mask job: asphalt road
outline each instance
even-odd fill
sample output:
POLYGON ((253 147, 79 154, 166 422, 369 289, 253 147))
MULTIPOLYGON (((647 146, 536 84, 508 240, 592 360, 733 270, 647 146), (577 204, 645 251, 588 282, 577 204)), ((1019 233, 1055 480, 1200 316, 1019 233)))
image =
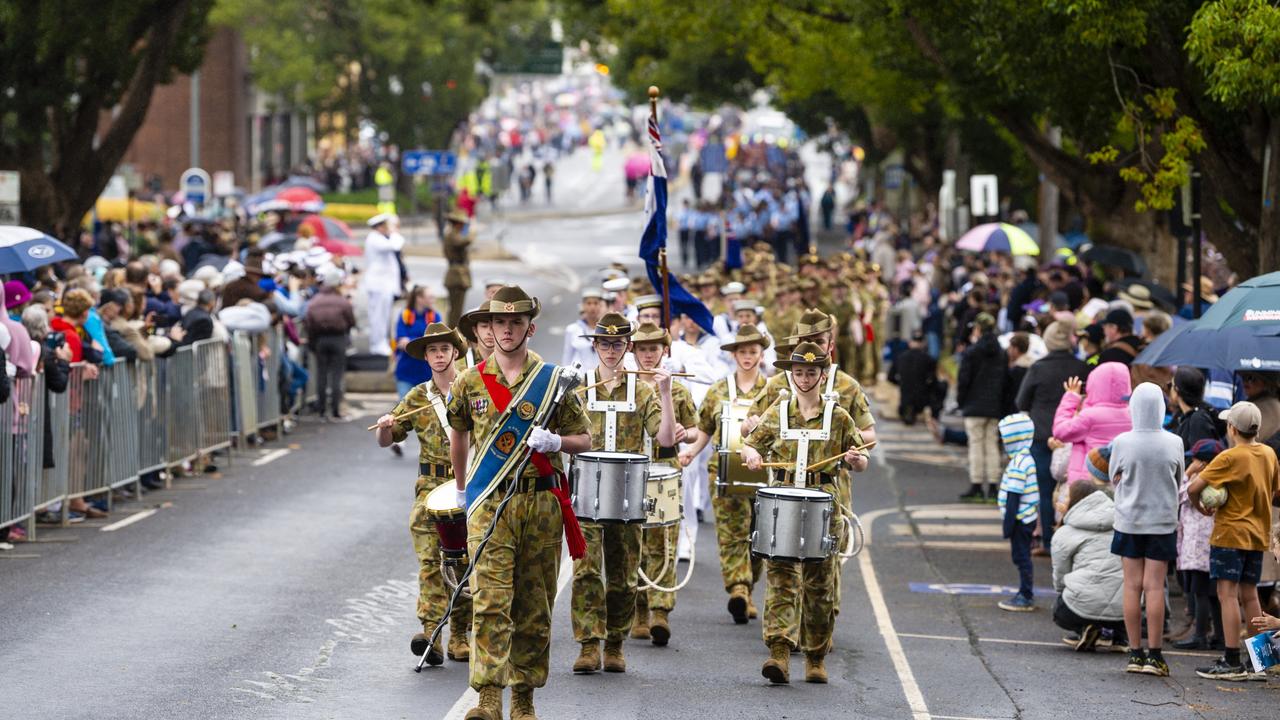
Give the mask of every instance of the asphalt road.
MULTIPOLYGON (((392 405, 390 396, 352 397, 353 423, 320 424, 307 420, 283 440, 221 460, 219 473, 176 481, 174 487, 116 509, 109 524, 150 508, 157 512, 116 531, 102 521, 40 532, 40 541, 0 556, 0 708, 23 718, 460 718, 470 704, 466 668, 454 662, 416 675, 406 642, 414 631, 415 561, 407 526, 415 470, 412 462, 377 448, 364 427, 392 405)), ((1207 658, 1167 653, 1174 675, 1167 679, 1123 674, 1120 654, 1078 655, 1061 646, 1044 597, 1037 613, 1011 616, 994 605, 1015 577, 994 509, 951 504, 965 484, 962 456, 936 447, 921 431, 883 420, 884 446, 855 485, 854 508, 872 537, 866 550, 843 567, 844 591, 828 685, 769 686, 758 673, 766 654, 758 622, 736 627, 725 610, 710 523, 701 525, 693 581, 679 595, 669 648, 629 641, 627 674, 574 677, 567 589, 561 592, 554 614, 551 682, 536 698, 543 718, 1055 718, 1059 717, 1188 718, 1275 717, 1278 682, 1222 685, 1193 677, 1193 666, 1207 658), (959 588, 987 594, 946 594, 959 588)), ((507 242, 522 260, 481 267, 475 272, 522 278, 546 303, 534 347, 558 360, 562 328, 574 315, 576 291, 614 257, 632 259, 640 216, 610 215, 509 223, 507 242)), ((414 259, 412 271, 425 277, 441 268, 430 259, 414 259)), ((1047 562, 1037 559, 1036 587, 1050 585, 1047 562)), ((803 674, 796 656, 792 676, 803 674)))

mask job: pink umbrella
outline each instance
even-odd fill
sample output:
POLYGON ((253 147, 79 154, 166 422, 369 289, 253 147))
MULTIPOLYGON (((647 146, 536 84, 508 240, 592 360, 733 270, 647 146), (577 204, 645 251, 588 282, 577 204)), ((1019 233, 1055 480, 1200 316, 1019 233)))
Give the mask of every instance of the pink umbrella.
POLYGON ((274 198, 261 206, 258 210, 288 210, 298 212, 318 212, 323 209, 325 204, 321 196, 310 188, 299 186, 285 188, 277 193, 274 198))
POLYGON ((646 177, 650 171, 650 160, 648 154, 643 152, 636 152, 629 156, 625 162, 624 169, 625 177, 630 180, 646 177))

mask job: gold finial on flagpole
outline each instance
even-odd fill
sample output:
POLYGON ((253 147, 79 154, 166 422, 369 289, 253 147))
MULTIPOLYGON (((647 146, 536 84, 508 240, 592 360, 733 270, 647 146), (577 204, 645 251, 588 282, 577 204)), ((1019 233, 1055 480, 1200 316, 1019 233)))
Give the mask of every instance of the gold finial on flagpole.
POLYGON ((655 85, 651 85, 648 89, 648 95, 650 104, 651 114, 655 119, 657 116, 657 100, 661 90, 655 85))

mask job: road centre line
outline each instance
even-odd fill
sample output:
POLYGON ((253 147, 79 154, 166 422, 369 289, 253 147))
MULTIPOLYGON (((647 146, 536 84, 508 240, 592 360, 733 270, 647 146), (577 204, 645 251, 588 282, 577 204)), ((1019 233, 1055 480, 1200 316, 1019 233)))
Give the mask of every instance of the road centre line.
POLYGON ((102 532, 111 532, 123 528, 152 516, 159 511, 155 508, 145 510, 141 511, 114 523, 105 526, 99 529, 102 532))
POLYGON ((288 448, 280 448, 272 451, 252 461, 251 465, 257 467, 265 465, 289 454, 292 450, 288 448))

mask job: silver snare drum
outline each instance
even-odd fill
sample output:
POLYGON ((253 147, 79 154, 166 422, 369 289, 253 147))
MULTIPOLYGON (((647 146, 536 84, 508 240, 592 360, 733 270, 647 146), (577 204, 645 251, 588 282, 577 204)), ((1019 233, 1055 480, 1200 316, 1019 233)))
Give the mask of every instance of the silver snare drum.
POLYGON ((828 532, 833 508, 831 493, 809 488, 783 487, 770 487, 757 490, 750 543, 752 555, 770 560, 808 562, 816 562, 828 558, 835 548, 836 538, 828 532))
POLYGON ((643 523, 646 519, 645 504, 646 478, 649 460, 646 455, 635 453, 593 451, 574 455, 570 475, 573 493, 572 504, 576 516, 583 520, 601 523, 643 523))
POLYGON ((646 513, 645 527, 661 527, 679 523, 682 519, 682 503, 681 470, 667 466, 654 464, 648 469, 645 505, 646 513))

